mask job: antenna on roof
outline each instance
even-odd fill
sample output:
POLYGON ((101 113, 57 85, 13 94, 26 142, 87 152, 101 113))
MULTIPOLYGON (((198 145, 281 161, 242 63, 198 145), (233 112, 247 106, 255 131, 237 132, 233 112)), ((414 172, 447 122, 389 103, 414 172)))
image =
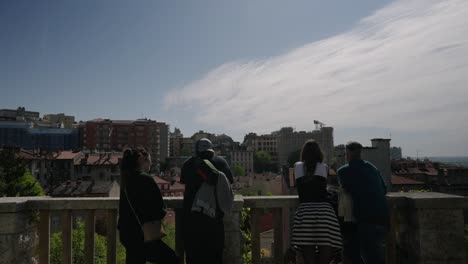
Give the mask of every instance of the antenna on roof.
POLYGON ((316 130, 318 130, 322 128, 324 125, 325 127, 325 124, 317 120, 312 121, 314 122, 316 130))

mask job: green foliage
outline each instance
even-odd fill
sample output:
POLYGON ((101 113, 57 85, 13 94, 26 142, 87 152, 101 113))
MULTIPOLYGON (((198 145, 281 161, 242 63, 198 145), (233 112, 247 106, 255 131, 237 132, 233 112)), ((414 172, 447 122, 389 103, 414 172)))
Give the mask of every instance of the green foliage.
POLYGON ((241 166, 237 164, 233 167, 233 169, 234 175, 237 176, 244 176, 245 174, 245 169, 241 166))
POLYGON ((294 163, 300 160, 300 157, 301 149, 299 149, 297 150, 292 152, 288 155, 288 159, 287 161, 290 168, 294 167, 294 163))
POLYGON ((43 189, 37 181, 31 174, 28 169, 26 170, 22 177, 19 179, 18 188, 18 192, 19 196, 42 196, 44 195, 44 191, 43 189))
POLYGON ((251 212, 250 208, 242 208, 241 215, 241 221, 240 226, 241 232, 245 240, 242 249, 242 256, 243 262, 244 264, 248 264, 252 263, 252 253, 251 246, 252 248, 251 239, 251 224, 250 226, 251 220, 251 212))
POLYGON ((22 159, 18 158, 17 155, 18 150, 12 149, 4 149, 0 151, 0 197, 6 196, 10 197, 21 196, 35 196, 44 195, 44 191, 37 181, 32 177, 30 173, 26 168, 24 164, 22 159))
POLYGON ((254 158, 254 172, 259 173, 265 172, 266 171, 270 171, 272 166, 271 165, 271 155, 267 152, 263 151, 259 151, 255 153, 254 158))
MULTIPOLYGON (((78 221, 75 227, 72 232, 72 259, 74 264, 80 264, 84 263, 84 247, 85 237, 84 224, 82 221, 78 221)), ((62 236, 61 232, 57 232, 52 234, 50 244, 50 264, 58 264, 62 263, 61 255, 62 251, 62 236)), ((95 233, 95 250, 94 263, 99 264, 105 264, 107 260, 107 242, 105 237, 95 233)), ((125 264, 125 248, 118 241, 117 248, 117 263, 121 264, 125 264)))
POLYGON ((166 233, 166 236, 162 239, 164 243, 165 243, 170 247, 175 250, 175 227, 176 226, 164 223, 163 222, 164 229, 166 233))

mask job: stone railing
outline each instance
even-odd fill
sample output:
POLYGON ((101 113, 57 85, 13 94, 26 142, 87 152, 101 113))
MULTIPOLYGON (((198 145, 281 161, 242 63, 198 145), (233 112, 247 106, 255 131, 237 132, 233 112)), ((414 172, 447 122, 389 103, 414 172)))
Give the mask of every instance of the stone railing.
MULTIPOLYGON (((94 253, 94 238, 96 213, 105 214, 107 226, 107 263, 116 263, 116 246, 117 236, 116 227, 118 199, 114 198, 59 198, 37 197, 16 197, 12 198, 0 198, 0 263, 33 263, 33 257, 38 257, 39 263, 50 263, 50 214, 61 214, 62 248, 62 263, 72 263, 72 215, 78 211, 85 217, 85 263, 93 263, 94 253), (36 212, 38 212, 39 218, 35 220, 36 212)), ((387 241, 387 263, 395 264, 406 263, 465 263, 463 208, 468 208, 468 198, 437 193, 392 193, 387 196, 391 210, 391 227, 387 241)), ((248 197, 236 196, 234 207, 231 214, 225 217, 226 246, 224 257, 226 264, 242 264, 241 247, 242 240, 240 229, 242 207, 251 208, 252 259, 252 263, 260 263, 260 233, 259 224, 262 211, 267 207, 273 214, 274 239, 273 254, 275 263, 282 263, 282 257, 289 240, 289 222, 290 214, 298 204, 297 196, 270 196, 248 197)), ((166 202, 169 208, 173 208, 176 213, 176 252, 183 257, 183 242, 180 231, 181 217, 179 212, 182 205, 182 198, 166 198, 166 202)))

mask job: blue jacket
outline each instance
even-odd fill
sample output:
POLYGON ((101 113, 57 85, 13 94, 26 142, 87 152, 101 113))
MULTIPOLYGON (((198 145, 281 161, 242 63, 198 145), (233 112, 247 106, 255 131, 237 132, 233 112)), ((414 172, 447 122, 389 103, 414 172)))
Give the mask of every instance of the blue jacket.
POLYGON ((353 213, 355 218, 358 223, 361 222, 387 225, 388 223, 389 212, 385 194, 386 196, 386 186, 378 170, 374 165, 367 161, 357 159, 352 161, 338 169, 337 173, 338 179, 342 187, 350 194, 353 201, 353 213))

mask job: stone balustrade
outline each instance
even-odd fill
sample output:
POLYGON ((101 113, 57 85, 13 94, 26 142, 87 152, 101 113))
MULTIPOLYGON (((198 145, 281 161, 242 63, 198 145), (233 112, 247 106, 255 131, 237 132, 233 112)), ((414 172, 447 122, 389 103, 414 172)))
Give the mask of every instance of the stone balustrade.
MULTIPOLYGON (((93 263, 95 222, 97 211, 106 215, 107 230, 113 230, 107 233, 107 263, 116 263, 116 248, 117 234, 116 225, 118 205, 118 198, 61 198, 39 197, 10 197, 0 199, 0 263, 33 263, 33 257, 40 263, 50 263, 50 216, 52 212, 61 214, 62 248, 62 263, 72 263, 72 212, 80 211, 85 217, 85 255, 86 263, 93 263)), ((395 264, 416 263, 434 264, 443 263, 465 263, 465 254, 463 209, 468 207, 468 198, 438 193, 391 193, 387 195, 391 211, 391 227, 387 241, 387 263, 395 264)), ((236 196, 233 211, 225 217, 226 247, 224 255, 226 264, 242 264, 242 236, 240 231, 241 211, 244 207, 250 208, 251 216, 252 251, 252 263, 260 263, 260 233, 259 224, 262 211, 268 208, 273 214, 274 239, 273 254, 275 263, 282 263, 282 256, 288 244, 290 214, 298 204, 297 196, 254 196, 248 197, 236 196)), ((168 206, 176 211, 176 252, 183 257, 183 241, 180 233, 182 198, 164 198, 168 206)))

